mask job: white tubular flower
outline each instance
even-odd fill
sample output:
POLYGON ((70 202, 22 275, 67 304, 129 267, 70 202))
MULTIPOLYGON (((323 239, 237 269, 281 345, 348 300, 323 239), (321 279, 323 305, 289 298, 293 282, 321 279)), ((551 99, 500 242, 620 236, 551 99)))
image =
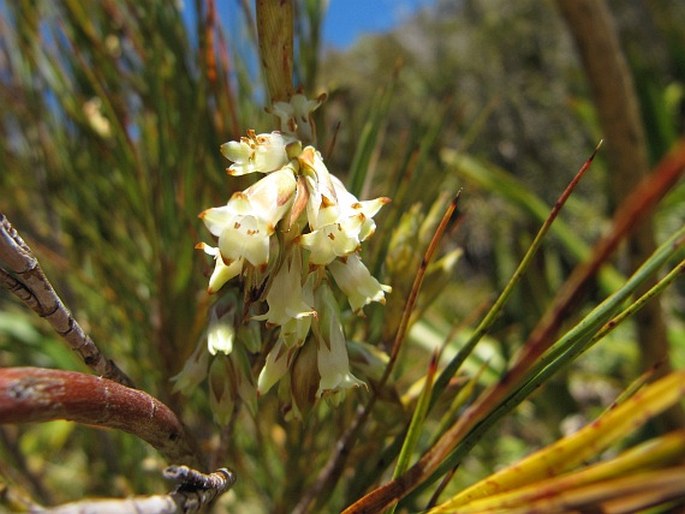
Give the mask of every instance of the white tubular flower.
POLYGON ((234 193, 226 206, 208 209, 202 212, 200 216, 211 233, 218 237, 218 246, 225 265, 230 267, 233 262, 244 259, 258 269, 265 269, 268 262, 269 252, 269 238, 275 231, 275 227, 289 209, 296 187, 293 168, 289 165, 276 172, 269 174, 243 192, 234 193))
POLYGON ((329 264, 328 268, 335 281, 338 286, 346 295, 353 311, 358 312, 363 307, 373 301, 385 303, 385 293, 391 292, 392 288, 389 286, 380 284, 370 273, 357 254, 351 254, 347 258, 335 260, 329 264))
POLYGON ((316 311, 305 301, 302 280, 302 265, 300 251, 294 247, 275 275, 267 293, 266 298, 269 308, 267 313, 253 318, 257 320, 265 320, 270 324, 282 326, 292 320, 296 320, 315 315, 316 311))
POLYGON ((316 281, 316 273, 310 273, 307 277, 301 291, 301 296, 305 306, 313 310, 305 313, 309 315, 293 318, 281 326, 280 334, 286 346, 290 348, 302 346, 304 343, 309 333, 313 319, 317 317, 318 313, 309 306, 314 304, 313 293, 314 284, 316 281))
POLYGON ((307 216, 311 232, 302 236, 299 240, 300 244, 310 252, 310 264, 327 265, 337 257, 347 256, 358 250, 360 243, 375 232, 375 223, 371 218, 390 200, 384 197, 368 201, 361 202, 353 195, 347 191, 342 183, 328 172, 319 154, 311 147, 306 147, 299 158, 301 170, 305 173, 309 196, 307 207, 307 216))
POLYGON ((306 141, 312 141, 314 132, 312 117, 312 113, 322 104, 326 97, 324 94, 313 100, 308 99, 304 94, 296 94, 291 97, 289 102, 280 101, 273 104, 269 111, 279 118, 281 129, 283 133, 296 135, 299 139, 306 141))
POLYGON ((327 342, 321 342, 318 350, 317 357, 318 370, 321 376, 317 397, 320 397, 326 393, 330 393, 355 387, 364 386, 364 382, 358 379, 350 372, 349 365, 349 360, 345 343, 344 335, 341 327, 330 327, 334 330, 331 333, 331 340, 327 342))
POLYGON ((332 262, 335 258, 349 255, 355 252, 359 247, 359 234, 364 220, 361 216, 356 216, 332 223, 324 225, 322 227, 300 237, 299 241, 300 245, 309 250, 310 254, 309 263, 319 265, 326 265, 332 262))
POLYGON ((365 385, 362 381, 353 376, 349 368, 349 360, 344 333, 339 314, 339 309, 332 292, 327 284, 322 284, 317 290, 317 301, 316 306, 320 314, 318 323, 314 323, 314 333, 316 337, 318 346, 317 357, 317 364, 320 377, 319 387, 316 396, 320 397, 325 394, 350 388, 365 385))
POLYGON ((277 132, 262 134, 257 134, 252 130, 248 130, 247 137, 241 137, 240 141, 230 141, 220 146, 221 152, 228 160, 234 163, 226 170, 230 175, 238 176, 256 172, 267 173, 275 171, 283 167, 289 161, 287 146, 296 141, 292 138, 277 132))
POLYGON ((187 392, 192 390, 207 377, 209 362, 209 354, 206 352, 204 339, 196 347, 192 354, 185 363, 181 371, 170 379, 174 382, 173 392, 187 392))

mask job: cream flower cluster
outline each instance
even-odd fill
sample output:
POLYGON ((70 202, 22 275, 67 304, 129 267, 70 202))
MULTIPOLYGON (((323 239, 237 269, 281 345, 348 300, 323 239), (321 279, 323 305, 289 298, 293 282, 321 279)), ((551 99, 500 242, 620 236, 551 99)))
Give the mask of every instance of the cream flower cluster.
MULTIPOLYGON (((290 104, 276 105, 271 110, 281 120, 281 131, 261 134, 249 130, 245 138, 223 144, 220 151, 232 163, 227 171, 232 176, 260 173, 265 175, 248 188, 232 195, 226 205, 205 210, 200 216, 209 231, 216 238, 217 246, 201 243, 197 247, 215 259, 215 265, 209 281, 209 293, 216 293, 236 277, 241 277, 243 286, 261 292, 249 307, 251 320, 264 322, 268 327, 279 327, 277 340, 267 355, 257 381, 257 390, 261 395, 288 375, 295 411, 306 409, 304 398, 316 398, 362 384, 350 371, 340 306, 336 302, 333 284, 345 294, 352 310, 358 313, 370 302, 383 302, 390 289, 373 277, 359 256, 360 245, 374 233, 376 226, 373 218, 390 199, 383 197, 361 202, 328 170, 320 153, 312 146, 304 146, 298 136, 311 133, 310 115, 320 102, 308 100, 302 95, 295 95, 290 104), (258 307, 263 299, 267 306, 258 307)), ((239 343, 224 322, 210 322, 209 343, 211 353, 230 354, 239 343)))

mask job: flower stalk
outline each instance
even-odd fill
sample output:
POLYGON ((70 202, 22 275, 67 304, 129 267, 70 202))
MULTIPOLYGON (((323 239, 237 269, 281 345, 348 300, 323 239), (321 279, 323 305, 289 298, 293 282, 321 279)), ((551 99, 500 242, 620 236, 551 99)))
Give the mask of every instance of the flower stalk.
POLYGON ((272 0, 256 0, 256 14, 260 56, 264 78, 271 102, 288 101, 294 92, 292 79, 293 69, 293 37, 294 25, 292 0, 282 0, 277 2, 272 0))
POLYGON ((374 217, 389 200, 386 196, 363 202, 347 190, 342 181, 329 171, 320 152, 313 145, 315 130, 312 113, 325 101, 325 94, 313 99, 294 91, 292 84, 292 2, 256 2, 261 56, 271 104, 267 111, 274 115, 278 130, 262 134, 250 129, 240 140, 221 144, 221 152, 231 163, 226 170, 229 176, 261 175, 248 189, 234 193, 225 205, 204 210, 199 215, 216 242, 212 244, 201 242, 196 247, 214 259, 214 269, 209 279, 208 292, 220 296, 211 309, 206 337, 209 359, 194 353, 193 363, 176 377, 177 384, 196 384, 201 370, 209 375, 211 405, 216 419, 221 425, 229 424, 237 399, 244 401, 254 413, 254 399, 278 385, 278 394, 289 417, 301 418, 322 398, 337 404, 348 390, 366 384, 351 372, 342 312, 347 303, 353 312, 362 316, 364 307, 371 302, 383 303, 391 289, 372 276, 360 257, 361 245, 376 232, 374 217), (337 298, 347 298, 341 306, 337 298))

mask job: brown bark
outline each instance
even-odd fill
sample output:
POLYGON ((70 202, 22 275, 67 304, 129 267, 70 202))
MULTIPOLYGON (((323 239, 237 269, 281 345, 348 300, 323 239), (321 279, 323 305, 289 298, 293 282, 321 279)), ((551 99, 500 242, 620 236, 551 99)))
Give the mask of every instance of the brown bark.
MULTIPOLYGON (((604 0, 557 0, 558 5, 577 46, 588 79, 601 127, 606 141, 607 155, 610 169, 609 182, 614 205, 619 204, 649 172, 646 140, 640 115, 637 97, 628 66, 621 48, 613 18, 604 0)), ((642 357, 643 370, 658 366, 657 376, 662 376, 670 372, 669 349, 665 323, 659 300, 655 299, 636 315, 638 341, 642 357)), ((631 273, 656 249, 651 217, 647 216, 636 224, 627 245, 628 259, 631 273)), ((683 426, 685 418, 681 409, 672 409, 667 416, 669 427, 683 426)), ((644 290, 650 287, 652 283, 645 285, 644 290)))
POLYGON ((95 373, 133 388, 133 382, 113 361, 104 355, 75 319, 62 301, 45 275, 38 261, 31 250, 4 215, 0 212, 0 284, 7 289, 41 317, 47 320, 56 331, 95 373))
POLYGON ((137 436, 150 444, 172 463, 198 464, 196 453, 192 449, 182 424, 171 410, 158 400, 144 392, 124 386, 111 380, 75 372, 26 367, 0 369, 0 424, 11 423, 39 422, 60 419, 122 430, 137 436))

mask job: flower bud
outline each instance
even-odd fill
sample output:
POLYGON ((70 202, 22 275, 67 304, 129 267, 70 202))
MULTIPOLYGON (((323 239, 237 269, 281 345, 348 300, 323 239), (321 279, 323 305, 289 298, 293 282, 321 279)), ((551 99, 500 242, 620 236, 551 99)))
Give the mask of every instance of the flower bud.
POLYGON ((235 400, 237 397, 237 378, 230 361, 229 357, 220 356, 214 359, 210 367, 209 374, 209 393, 210 407, 212 411, 215 422, 221 426, 225 426, 229 423, 235 407, 235 400))
POLYGON ((259 375, 257 383, 257 390, 259 395, 264 395, 285 375, 292 363, 292 360, 295 354, 295 350, 287 348, 283 343, 282 339, 279 338, 276 343, 267 356, 265 363, 259 375))
POLYGON ((235 408, 235 402, 239 398, 252 413, 256 412, 257 401, 256 390, 252 381, 249 361, 243 349, 238 347, 228 356, 219 355, 213 361, 210 367, 209 373, 210 407, 213 413, 214 419, 219 425, 225 426, 229 423, 235 408))
POLYGON ((292 96, 288 102, 282 101, 274 102, 269 111, 279 119, 281 131, 287 134, 291 134, 295 136, 299 139, 306 142, 313 142, 315 137, 315 129, 313 121, 312 114, 326 99, 326 95, 323 94, 313 100, 308 99, 305 95, 299 93, 292 96))
POLYGON ((299 350, 295 359, 292 365, 290 386, 292 398, 294 406, 293 410, 295 416, 301 419, 308 414, 318 397, 317 388, 318 390, 320 378, 317 365, 317 348, 313 340, 307 340, 299 350))

